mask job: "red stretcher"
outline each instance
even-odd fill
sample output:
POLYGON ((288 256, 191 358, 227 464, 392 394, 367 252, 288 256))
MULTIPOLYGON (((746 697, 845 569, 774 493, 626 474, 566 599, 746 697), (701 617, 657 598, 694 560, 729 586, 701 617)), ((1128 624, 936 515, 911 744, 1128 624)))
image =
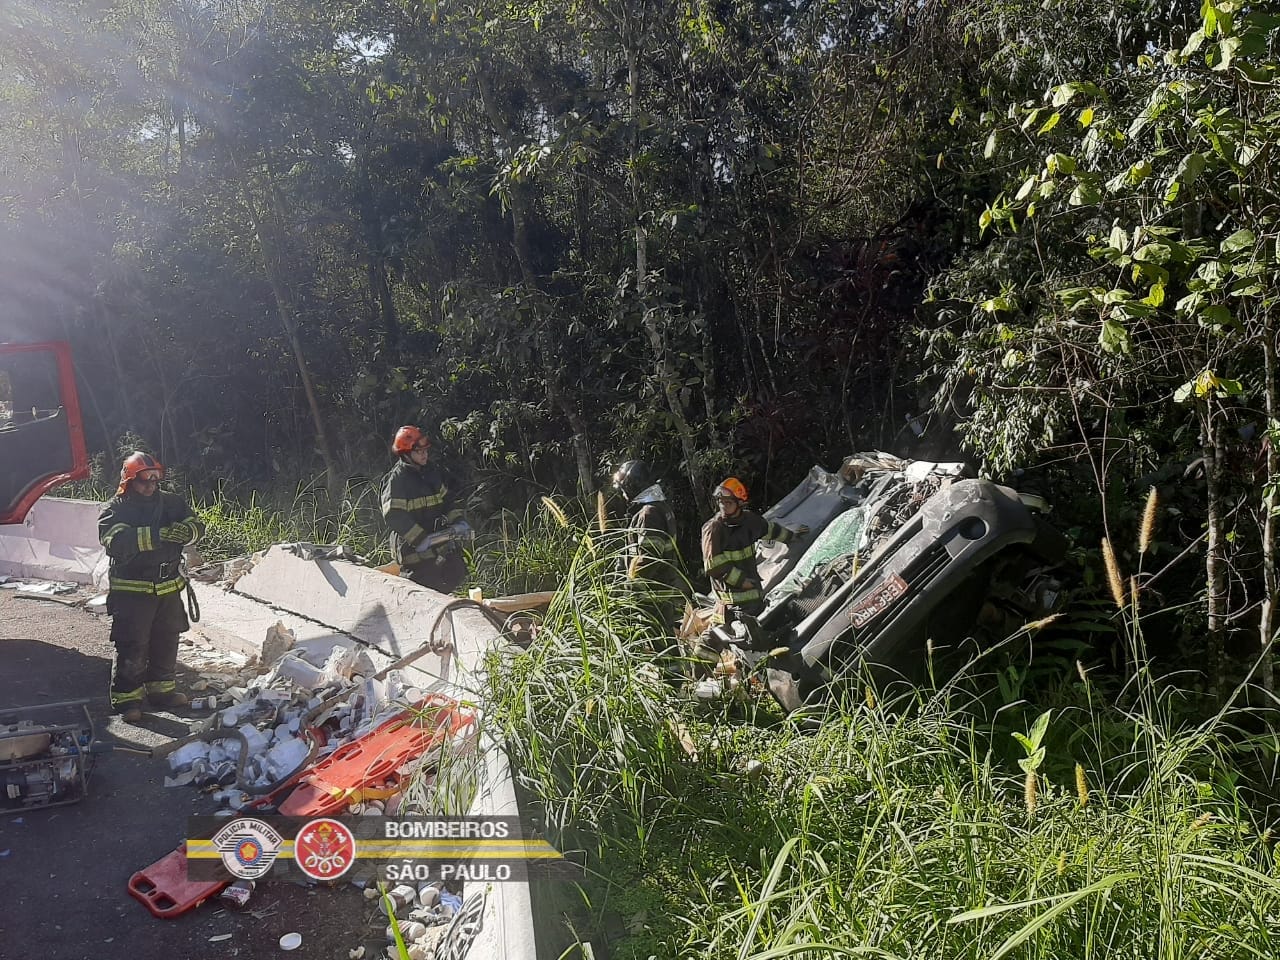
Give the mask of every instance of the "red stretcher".
POLYGON ((187 849, 185 841, 175 850, 153 864, 134 873, 128 881, 128 888, 131 895, 142 902, 153 915, 162 919, 169 919, 193 909, 211 897, 215 896, 228 885, 228 881, 189 881, 187 874, 187 849))
MULTIPOLYGON (((185 842, 176 849, 151 865, 133 873, 128 882, 129 893, 145 905, 156 918, 166 919, 173 918, 194 909, 211 897, 215 896, 231 883, 227 880, 193 881, 188 878, 188 863, 187 846, 185 842)), ((303 767, 275 790, 246 803, 242 810, 260 810, 269 807, 295 785, 305 771, 303 767)))
MULTIPOLYGON (((344 809, 350 802, 398 792, 402 785, 399 769, 433 749, 441 749, 458 732, 476 721, 474 712, 459 705, 454 699, 433 694, 359 738, 308 768, 302 768, 270 794, 258 797, 245 805, 244 811, 268 808, 288 793, 277 809, 281 816, 318 817, 344 809)), ((231 881, 189 881, 186 842, 159 860, 133 874, 128 881, 129 892, 157 918, 170 919, 186 913, 222 891, 231 881)))
POLYGON ((430 751, 442 748, 463 728, 474 722, 474 713, 461 707, 454 699, 431 694, 414 707, 385 722, 366 735, 341 747, 314 765, 279 807, 282 816, 312 818, 341 812, 352 802, 389 796, 399 791, 404 785, 400 769, 430 751))

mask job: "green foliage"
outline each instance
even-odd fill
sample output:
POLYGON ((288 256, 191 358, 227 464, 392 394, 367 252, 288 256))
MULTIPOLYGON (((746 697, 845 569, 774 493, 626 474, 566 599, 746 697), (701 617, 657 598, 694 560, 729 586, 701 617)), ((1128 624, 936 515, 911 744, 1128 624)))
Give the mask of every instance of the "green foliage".
MULTIPOLYGON (((453 8, 398 3, 74 3, 56 16, 32 0, 19 0, 2 14, 15 41, 0 52, 0 109, 14 135, 0 149, 0 244, 24 255, 4 259, 4 287, 29 291, 13 316, 23 335, 71 338, 80 370, 92 447, 107 450, 126 429, 142 434, 165 463, 260 488, 314 473, 319 457, 336 500, 344 480, 384 462, 386 437, 403 422, 459 423, 460 472, 503 470, 487 508, 526 499, 530 490, 594 489, 605 463, 640 450, 671 466, 670 493, 694 507, 722 469, 759 474, 758 489, 780 492, 815 459, 835 462, 852 444, 884 443, 878 414, 894 385, 889 370, 920 285, 920 265, 946 247, 922 218, 897 227, 919 176, 915 111, 883 109, 856 63, 888 60, 911 35, 890 4, 788 10, 751 1, 691 10, 659 3, 453 8), (849 138, 885 132, 879 151, 848 150, 849 138)), ((915 100, 929 81, 903 75, 915 100)))
MULTIPOLYGON (((1202 31, 1224 38, 1208 57, 1195 57, 1196 43, 1168 52, 1160 63, 1144 52, 1133 69, 1105 83, 1077 82, 1055 84, 1044 95, 1055 106, 1088 109, 1088 121, 1071 130, 1039 129, 1017 141, 1016 162, 1031 165, 1020 188, 989 206, 981 222, 1008 232, 965 268, 946 277, 934 295, 940 317, 962 324, 932 338, 940 357, 940 398, 957 394, 966 375, 980 378, 970 397, 980 409, 966 434, 968 442, 991 468, 1001 472, 1034 458, 1036 449, 1058 440, 1063 423, 1093 419, 1102 407, 1129 409, 1163 403, 1168 417, 1182 416, 1167 403, 1256 393, 1260 356, 1249 326, 1274 284, 1276 253, 1256 241, 1276 190, 1269 170, 1257 163, 1257 146, 1275 139, 1276 123, 1252 107, 1266 98, 1265 86, 1244 87, 1232 81, 1227 61, 1242 75, 1267 74, 1269 53, 1261 42, 1271 15, 1230 3, 1206 3, 1202 31), (995 362, 994 346, 1011 338, 1019 347, 1015 361, 995 362), (1007 264, 1020 275, 1018 306, 1009 302, 1007 264), (999 299, 983 298, 970 281, 1002 288, 999 299), (993 304, 1002 312, 1000 337, 990 333, 993 304), (1013 432, 1000 437, 999 422, 1009 423, 1013 432), (963 374, 944 371, 956 359, 963 374), (1035 400, 1026 388, 1040 383, 1035 400)), ((1012 105, 1005 116, 990 114, 998 129, 1028 131, 1043 108, 1012 105)))
POLYGON ((1073 670, 1055 678, 1062 707, 1029 713, 1025 703, 1000 701, 989 673, 1014 646, 989 652, 945 685, 872 707, 860 696, 834 703, 812 734, 780 722, 767 702, 706 706, 684 698, 663 682, 648 650, 654 635, 597 535, 578 528, 583 543, 535 644, 526 654, 492 662, 490 697, 522 786, 560 848, 587 851, 589 875, 572 922, 580 937, 607 940, 611 956, 747 958, 817 956, 1069 958, 1097 955, 1170 958, 1268 954, 1273 936, 1268 918, 1280 905, 1269 836, 1259 831, 1235 783, 1211 773, 1231 765, 1222 745, 1245 715, 1223 711, 1204 725, 1188 725, 1173 708, 1183 693, 1148 670, 1136 606, 1124 616, 1134 670, 1123 684, 1073 670), (1027 815, 1026 772, 1037 775, 1035 814, 1027 815))
MULTIPOLYGON (((1274 329, 1270 306, 1278 291, 1277 250, 1269 240, 1280 189, 1264 151, 1280 134, 1280 115, 1275 112, 1274 13, 1232 0, 1206 0, 1187 32, 1141 50, 1117 71, 1100 64, 1096 76, 1049 83, 1042 100, 1058 110, 1078 110, 1076 125, 1044 122, 1045 107, 1021 97, 991 103, 982 116, 986 146, 998 142, 1006 183, 977 219, 986 245, 937 278, 929 299, 934 326, 921 333, 938 407, 961 410, 963 440, 990 472, 1002 475, 1037 462, 1076 460, 1089 466, 1089 485, 1106 498, 1144 487, 1166 465, 1198 460, 1204 464, 1205 570, 1210 672, 1218 685, 1227 632, 1237 613, 1276 594, 1274 582, 1262 575, 1276 546, 1261 518, 1228 529, 1224 517, 1232 501, 1257 499, 1269 473, 1261 420, 1275 408, 1274 329), (1228 564, 1243 571, 1241 596, 1228 600, 1223 572, 1228 564)), ((1264 625, 1259 638, 1266 645, 1274 630, 1264 625)), ((1264 491, 1260 513, 1272 510, 1264 491)))
POLYGON ((494 661, 492 696, 523 785, 561 846, 588 850, 589 873, 575 927, 581 936, 607 939, 612 956, 843 956, 987 957, 1161 956, 1269 955, 1277 946, 1267 915, 1280 904, 1270 848, 1232 787, 1211 786, 1203 774, 1227 762, 1218 743, 1230 725, 1262 718, 1230 713, 1189 731, 1168 708, 1178 693, 1136 666, 1137 699, 1071 671, 1069 709, 1041 712, 1026 736, 1017 729, 1020 709, 991 699, 989 677, 973 668, 945 686, 888 705, 836 704, 811 736, 779 722, 766 704, 705 710, 674 694, 649 661, 647 634, 595 540, 580 551, 535 646, 515 659, 494 661), (1025 813, 1024 773, 1038 773, 1037 814, 1025 813), (1022 740, 1024 759, 1001 747, 1022 740), (1086 794, 1070 772, 1080 762, 1086 794))
MULTIPOLYGON (((486 532, 477 538, 472 555, 473 566, 471 582, 489 596, 555 590, 563 581, 582 542, 581 533, 543 506, 530 505, 522 517, 505 510, 486 524, 486 532)), ((570 509, 578 513, 577 505, 570 503, 570 509)))
POLYGON ((372 562, 382 564, 390 559, 386 538, 381 522, 379 485, 367 482, 349 484, 343 500, 336 504, 331 502, 320 477, 300 487, 290 495, 264 496, 253 490, 244 502, 234 498, 221 488, 207 497, 197 497, 194 502, 195 510, 207 529, 198 549, 207 561, 213 562, 254 553, 281 542, 342 543, 372 562))

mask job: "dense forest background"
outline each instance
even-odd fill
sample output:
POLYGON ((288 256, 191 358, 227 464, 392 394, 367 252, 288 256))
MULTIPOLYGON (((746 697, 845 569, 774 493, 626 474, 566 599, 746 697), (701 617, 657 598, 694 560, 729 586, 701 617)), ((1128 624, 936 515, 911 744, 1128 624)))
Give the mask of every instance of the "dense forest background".
POLYGON ((467 485, 478 518, 547 492, 592 494, 620 458, 650 458, 687 519, 706 514, 710 487, 727 472, 744 477, 758 504, 776 500, 815 462, 832 467, 855 449, 968 460, 988 475, 1046 495, 1090 558, 1079 559, 1085 583, 1102 583, 1099 538, 1130 542, 1149 487, 1161 493, 1162 521, 1142 583, 1177 613, 1166 633, 1219 666, 1232 651, 1252 657, 1275 633, 1277 213, 1277 17, 1241 0, 778 1, 659 0, 493 3, 488 0, 6 0, 0 18, 0 337, 69 339, 75 348, 91 445, 113 463, 120 446, 141 442, 199 486, 235 491, 290 489, 317 476, 333 498, 387 468, 389 438, 401 423, 420 422, 467 485))

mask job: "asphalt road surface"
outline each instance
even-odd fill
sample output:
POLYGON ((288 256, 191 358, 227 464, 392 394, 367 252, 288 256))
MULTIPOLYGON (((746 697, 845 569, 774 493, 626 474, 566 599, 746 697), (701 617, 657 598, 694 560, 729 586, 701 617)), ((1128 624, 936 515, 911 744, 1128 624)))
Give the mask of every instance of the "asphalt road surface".
MULTIPOLYGON (((126 889, 130 875, 174 850, 185 836, 188 816, 213 812, 213 801, 190 786, 165 788, 166 762, 119 750, 96 758, 86 799, 79 803, 7 814, 0 797, 0 958, 51 960, 187 960, 191 958, 301 958, 347 960, 351 948, 366 945, 365 960, 382 956, 384 924, 374 905, 353 888, 310 888, 282 881, 260 883, 246 908, 229 908, 215 900, 173 919, 156 919, 126 889), (277 943, 282 935, 295 931, 302 935, 302 946, 287 954, 277 943)), ((20 598, 10 590, 0 590, 0 718, 13 714, 15 707, 89 697, 98 739, 145 750, 188 733, 186 719, 174 714, 149 715, 134 727, 109 714, 107 695, 112 660, 108 619, 50 601, 20 598)))

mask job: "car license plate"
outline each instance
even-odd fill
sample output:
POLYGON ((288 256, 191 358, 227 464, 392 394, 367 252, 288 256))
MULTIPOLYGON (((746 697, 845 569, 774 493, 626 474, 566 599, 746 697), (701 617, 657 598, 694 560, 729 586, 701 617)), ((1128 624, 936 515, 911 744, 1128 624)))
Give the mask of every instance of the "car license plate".
POLYGON ((897 599, 907 593, 907 583, 901 576, 894 574, 851 608, 850 617, 854 627, 861 628, 886 609, 897 599))

